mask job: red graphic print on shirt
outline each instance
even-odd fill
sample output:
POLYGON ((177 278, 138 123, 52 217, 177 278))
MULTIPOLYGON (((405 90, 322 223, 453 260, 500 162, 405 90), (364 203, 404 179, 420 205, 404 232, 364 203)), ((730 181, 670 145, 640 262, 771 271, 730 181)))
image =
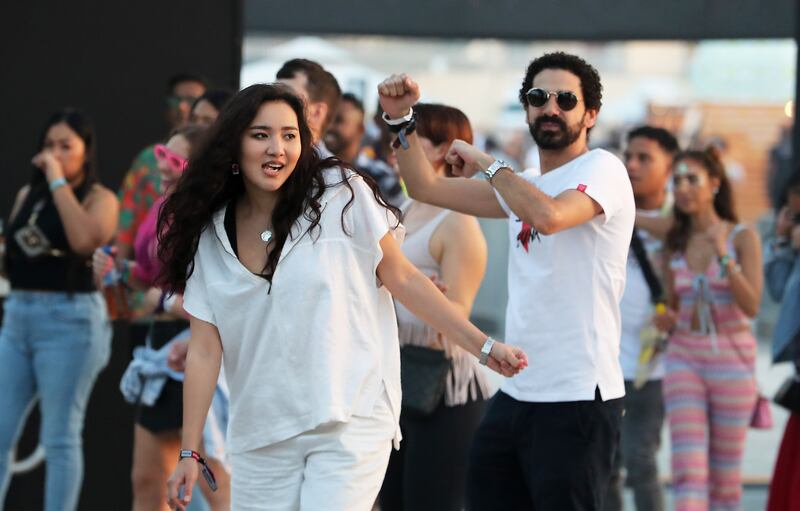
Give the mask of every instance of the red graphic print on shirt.
POLYGON ((515 220, 522 223, 521 229, 517 236, 517 246, 521 245, 525 252, 529 252, 529 244, 532 238, 540 242, 541 242, 539 232, 535 229, 529 224, 522 222, 519 218, 515 220))

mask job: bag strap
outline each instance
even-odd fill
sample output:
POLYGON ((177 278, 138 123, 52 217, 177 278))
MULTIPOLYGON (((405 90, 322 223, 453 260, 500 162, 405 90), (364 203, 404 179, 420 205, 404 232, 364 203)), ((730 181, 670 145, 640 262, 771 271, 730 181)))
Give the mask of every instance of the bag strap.
POLYGON ((660 281, 656 275, 645 249, 644 244, 636 228, 634 227, 631 240, 631 249, 642 271, 650 292, 651 298, 651 302, 654 304, 662 303, 664 290, 660 281))

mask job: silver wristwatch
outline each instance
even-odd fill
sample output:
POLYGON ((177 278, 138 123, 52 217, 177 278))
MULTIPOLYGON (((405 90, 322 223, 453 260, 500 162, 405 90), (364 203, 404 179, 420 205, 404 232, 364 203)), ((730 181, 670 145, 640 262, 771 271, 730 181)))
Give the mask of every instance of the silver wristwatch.
POLYGON ((490 183, 495 175, 499 170, 503 168, 507 168, 513 171, 512 167, 505 161, 500 159, 496 159, 487 169, 483 171, 485 176, 490 183))
POLYGON ((492 338, 488 337, 483 346, 480 353, 479 360, 480 365, 487 365, 488 359, 490 355, 493 346, 496 341, 492 338))

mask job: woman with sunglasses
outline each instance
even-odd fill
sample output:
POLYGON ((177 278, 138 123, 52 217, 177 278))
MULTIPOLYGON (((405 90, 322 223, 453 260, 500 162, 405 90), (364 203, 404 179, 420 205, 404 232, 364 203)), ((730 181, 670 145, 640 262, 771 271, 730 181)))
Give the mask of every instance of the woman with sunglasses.
POLYGON ((392 296, 476 356, 480 355, 489 366, 511 377, 527 364, 520 349, 488 341, 399 250, 403 231, 392 207, 386 205, 374 182, 333 157, 322 160, 313 145, 302 101, 287 86, 259 84, 235 94, 162 209, 158 223, 163 227, 159 250, 170 289, 184 292, 184 307, 190 315, 191 331, 184 387, 184 415, 181 460, 168 485, 171 505, 185 510, 200 472, 207 475, 205 463, 197 452, 203 423, 223 360, 231 401, 227 443, 232 467, 232 507, 236 509, 291 509, 370 510, 381 485, 393 441, 397 444, 400 397, 398 336, 392 296))
POLYGON ((117 224, 119 205, 113 193, 98 183, 95 173, 95 142, 92 124, 85 114, 74 110, 64 110, 53 115, 46 124, 39 141, 38 152, 32 159, 34 169, 30 182, 18 192, 7 233, 6 268, 12 291, 5 302, 4 319, 0 335, 0 500, 4 502, 9 479, 9 464, 31 402, 38 396, 42 419, 41 442, 45 449, 46 472, 45 487, 45 509, 49 511, 76 509, 83 475, 82 431, 86 407, 95 379, 110 356, 111 327, 106 312, 106 305, 92 278, 91 253, 111 239, 117 224))
MULTIPOLYGON (((137 405, 134 430, 134 446, 132 476, 134 510, 147 510, 168 509, 166 502, 166 480, 175 466, 174 451, 180 448, 180 431, 182 419, 182 399, 183 385, 179 379, 188 341, 176 337, 188 329, 189 323, 182 309, 180 296, 169 297, 157 284, 161 264, 157 257, 158 245, 156 226, 159 210, 185 169, 189 155, 204 134, 205 127, 190 125, 175 130, 165 144, 156 144, 154 150, 160 179, 162 195, 153 205, 138 229, 134 245, 135 261, 122 260, 116 263, 122 279, 130 287, 145 291, 146 308, 151 311, 152 317, 145 347, 135 350, 134 359, 123 378, 121 386, 126 397, 137 405), (159 367, 163 370, 156 375, 144 365, 159 367), (161 392, 151 391, 157 381, 161 392)), ((229 509, 227 471, 217 456, 208 459, 220 479, 218 492, 206 491, 206 497, 213 510, 229 509)), ((100 279, 115 262, 101 250, 97 250, 94 259, 95 272, 100 279)))
MULTIPOLYGON (((677 510, 739 509, 741 496, 741 465, 746 433, 753 415, 757 395, 754 374, 756 343, 750 321, 758 312, 763 281, 760 241, 755 231, 738 223, 730 185, 721 162, 713 150, 701 151, 694 150, 681 153, 675 159, 673 178, 675 203, 673 216, 666 235, 666 249, 670 258, 664 274, 670 308, 655 320, 662 330, 672 331, 665 358, 664 394, 671 434, 673 483, 677 510)), ((639 218, 636 225, 659 232, 659 223, 639 218)))

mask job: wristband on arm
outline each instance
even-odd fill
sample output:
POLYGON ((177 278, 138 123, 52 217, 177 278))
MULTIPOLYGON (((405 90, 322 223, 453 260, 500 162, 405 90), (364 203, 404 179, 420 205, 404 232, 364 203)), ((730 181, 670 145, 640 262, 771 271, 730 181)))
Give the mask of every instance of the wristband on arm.
POLYGON ((181 450, 179 456, 179 461, 187 458, 191 458, 201 465, 201 473, 212 491, 216 491, 218 487, 213 473, 207 464, 205 459, 197 452, 192 450, 181 450))
POLYGON ((392 147, 396 149, 402 146, 405 151, 410 147, 407 140, 407 136, 413 133, 416 129, 416 113, 411 109, 409 114, 403 117, 396 119, 389 118, 385 111, 381 116, 386 123, 390 132, 397 134, 397 138, 391 143, 392 147))

